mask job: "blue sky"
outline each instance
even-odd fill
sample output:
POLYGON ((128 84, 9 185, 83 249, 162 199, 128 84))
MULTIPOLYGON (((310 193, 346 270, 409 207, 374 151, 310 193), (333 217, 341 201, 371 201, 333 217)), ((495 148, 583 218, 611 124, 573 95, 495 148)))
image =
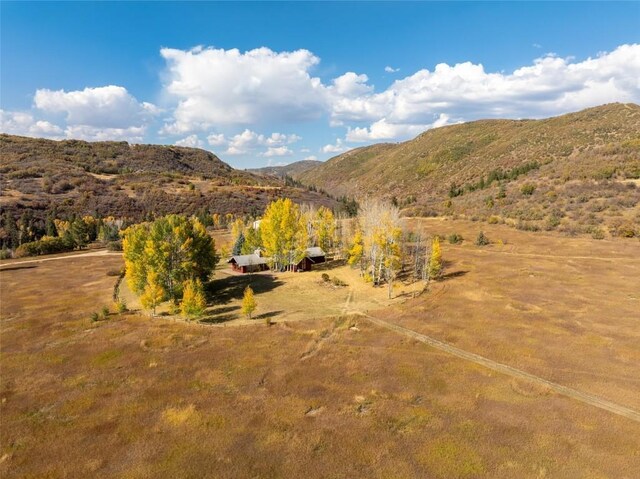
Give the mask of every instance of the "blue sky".
POLYGON ((0 105, 2 109, 2 131, 33 136, 175 144, 207 148, 235 167, 265 166, 312 158, 323 160, 349 148, 382 141, 403 141, 429 128, 482 118, 546 117, 613 101, 640 101, 640 2, 486 3, 482 2, 224 3, 109 3, 1 2, 0 105))

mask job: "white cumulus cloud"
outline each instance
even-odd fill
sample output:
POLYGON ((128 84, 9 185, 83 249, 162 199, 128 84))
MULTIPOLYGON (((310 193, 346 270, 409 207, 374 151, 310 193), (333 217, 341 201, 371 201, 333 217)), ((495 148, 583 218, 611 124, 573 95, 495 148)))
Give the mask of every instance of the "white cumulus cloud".
POLYGON ((292 144, 300 140, 300 136, 293 134, 286 134, 275 132, 269 136, 247 129, 242 132, 231 137, 228 141, 228 147, 225 153, 229 155, 244 155, 254 153, 269 157, 276 156, 288 156, 293 153, 286 145, 292 144))
POLYGON ((166 92, 178 100, 172 121, 163 128, 164 133, 175 133, 195 131, 213 126, 235 124, 246 125, 269 121, 295 121, 316 118, 323 112, 325 102, 322 84, 319 78, 312 77, 310 71, 320 59, 307 50, 298 50, 290 52, 275 52, 267 48, 259 48, 242 53, 236 49, 229 50, 199 47, 189 50, 162 48, 161 53, 167 64, 168 81, 165 86, 166 92))
POLYGON ((278 157, 289 156, 293 155, 293 151, 286 146, 281 146, 279 147, 269 147, 266 152, 263 153, 262 156, 269 157, 278 157))
POLYGON ((214 133, 207 135, 207 141, 210 146, 221 146, 226 145, 227 141, 224 134, 212 134, 214 133))
POLYGON ((44 120, 36 120, 31 113, 16 111, 5 111, 0 109, 0 131, 4 133, 17 135, 37 137, 43 137, 55 139, 59 139, 63 137, 63 129, 56 125, 44 120))
POLYGON ((335 144, 328 144, 322 147, 321 150, 322 153, 340 153, 345 151, 349 149, 344 143, 343 139, 338 138, 335 144))
POLYGON ((449 124, 449 117, 445 114, 440 114, 436 120, 428 124, 414 124, 390 123, 384 118, 371 124, 368 128, 355 127, 357 128, 348 128, 346 140, 350 142, 365 142, 389 140, 402 140, 414 137, 428 129, 441 127, 449 124))
POLYGON ((340 122, 357 121, 368 121, 372 123, 385 119, 387 123, 402 124, 423 124, 435 115, 443 114, 466 121, 486 117, 501 117, 514 118, 550 116, 614 101, 640 101, 640 45, 622 45, 613 51, 579 62, 551 55, 536 59, 532 65, 522 67, 510 73, 486 72, 483 65, 467 62, 451 65, 443 63, 436 65, 433 71, 424 69, 395 82, 385 91, 363 95, 353 98, 338 98, 333 104, 332 119, 340 122))
POLYGON ((177 146, 197 148, 203 147, 204 143, 196 134, 193 134, 179 140, 174 143, 177 146))
POLYGON ((68 125, 65 129, 65 137, 71 139, 79 139, 89 141, 126 141, 132 143, 143 143, 146 131, 146 127, 138 127, 134 126, 126 128, 107 128, 84 125, 68 125))
MULTIPOLYGON (((425 130, 454 122, 467 121, 483 118, 539 118, 557 115, 611 102, 640 102, 640 45, 620 45, 613 51, 580 61, 548 54, 510 73, 486 71, 482 64, 467 62, 451 65, 443 63, 436 65, 433 71, 424 69, 395 82, 384 91, 352 95, 335 96, 332 105, 331 122, 335 125, 345 125, 347 129, 346 141, 359 142, 408 138, 425 130), (369 123, 369 127, 351 126, 350 123, 369 123)), ((337 145, 326 145, 329 149, 338 150, 337 145)))
POLYGON ((99 128, 114 128, 119 129, 142 126, 150 117, 159 111, 154 105, 144 102, 140 103, 123 87, 110 85, 106 86, 75 91, 40 89, 36 91, 34 98, 34 105, 39 109, 49 113, 65 113, 67 125, 84 125, 99 128))
POLYGON ((401 69, 397 68, 394 68, 390 66, 385 66, 384 71, 388 73, 394 73, 399 71, 401 69))

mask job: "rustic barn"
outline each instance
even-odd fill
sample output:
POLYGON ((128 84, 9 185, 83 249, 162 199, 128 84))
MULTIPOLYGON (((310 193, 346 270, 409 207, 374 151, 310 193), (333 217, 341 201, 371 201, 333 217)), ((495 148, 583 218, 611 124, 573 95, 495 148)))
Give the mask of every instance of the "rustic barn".
POLYGON ((312 265, 315 264, 324 263, 326 260, 326 253, 319 247, 312 247, 306 249, 304 258, 295 265, 294 266, 294 271, 309 271, 312 269, 312 265))
POLYGON ((236 255, 230 258, 227 262, 234 271, 238 271, 244 273, 263 271, 269 269, 267 263, 266 259, 261 257, 256 254, 250 254, 248 255, 236 255))

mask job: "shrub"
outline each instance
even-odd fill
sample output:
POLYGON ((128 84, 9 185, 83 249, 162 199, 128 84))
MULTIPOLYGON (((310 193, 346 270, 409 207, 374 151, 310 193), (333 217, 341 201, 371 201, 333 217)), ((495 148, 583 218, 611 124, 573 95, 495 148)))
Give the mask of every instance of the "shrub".
POLYGON ((500 221, 500 217, 498 216, 493 215, 488 218, 488 223, 491 224, 498 224, 500 221))
POLYGON ((478 246, 484 246, 490 244, 490 241, 486 236, 483 231, 480 231, 476 239, 475 244, 478 246))
POLYGON ((110 251, 123 251, 123 247, 121 239, 116 241, 109 241, 106 245, 107 250, 110 251))
POLYGON ((454 233, 448 236, 448 242, 451 244, 458 244, 462 243, 463 239, 464 238, 460 235, 456 233, 454 233))
POLYGON ((128 310, 126 301, 122 299, 121 299, 117 301, 115 305, 116 307, 116 311, 120 314, 127 312, 128 310))
POLYGON ((101 319, 107 319, 109 315, 110 314, 109 309, 107 306, 103 306, 101 309, 100 314, 101 319))
POLYGON ((92 312, 90 316, 90 320, 93 322, 97 322, 99 319, 99 314, 96 312, 92 312))
POLYGON ((532 195, 536 188, 535 185, 531 184, 532 183, 528 183, 521 186, 521 193, 528 196, 532 195))
POLYGON ((75 244, 66 238, 58 237, 50 237, 46 236, 41 239, 42 240, 24 243, 17 248, 15 252, 16 257, 36 256, 38 255, 60 253, 74 250, 75 244))
POLYGON ((326 273, 322 273, 321 277, 324 282, 329 282, 330 280, 330 276, 326 273))
POLYGON ((338 278, 334 276, 331 281, 332 281, 333 285, 339 287, 347 286, 347 284, 345 282, 338 278))
POLYGON ((177 300, 175 301, 171 301, 169 305, 168 310, 169 315, 178 315, 180 312, 180 306, 177 302, 177 300))
POLYGON ((555 228, 560 225, 561 221, 561 219, 558 214, 552 213, 548 218, 546 224, 546 228, 547 230, 551 230, 555 228))
POLYGON ((592 238, 594 239, 601 240, 605 238, 605 235, 604 231, 600 228, 594 228, 591 233, 592 238))

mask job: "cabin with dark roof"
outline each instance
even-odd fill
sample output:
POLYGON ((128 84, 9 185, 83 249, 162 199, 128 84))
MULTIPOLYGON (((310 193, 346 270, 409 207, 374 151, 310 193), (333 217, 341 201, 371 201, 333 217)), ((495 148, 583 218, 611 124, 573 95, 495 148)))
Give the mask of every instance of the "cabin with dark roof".
POLYGON ((326 262, 326 253, 319 247, 313 247, 305 249, 305 255, 302 260, 295 264, 293 270, 296 271, 310 271, 313 264, 318 264, 326 262))
POLYGON ((227 262, 234 271, 245 273, 264 271, 269 269, 266 259, 255 254, 243 255, 236 255, 231 257, 227 262))

